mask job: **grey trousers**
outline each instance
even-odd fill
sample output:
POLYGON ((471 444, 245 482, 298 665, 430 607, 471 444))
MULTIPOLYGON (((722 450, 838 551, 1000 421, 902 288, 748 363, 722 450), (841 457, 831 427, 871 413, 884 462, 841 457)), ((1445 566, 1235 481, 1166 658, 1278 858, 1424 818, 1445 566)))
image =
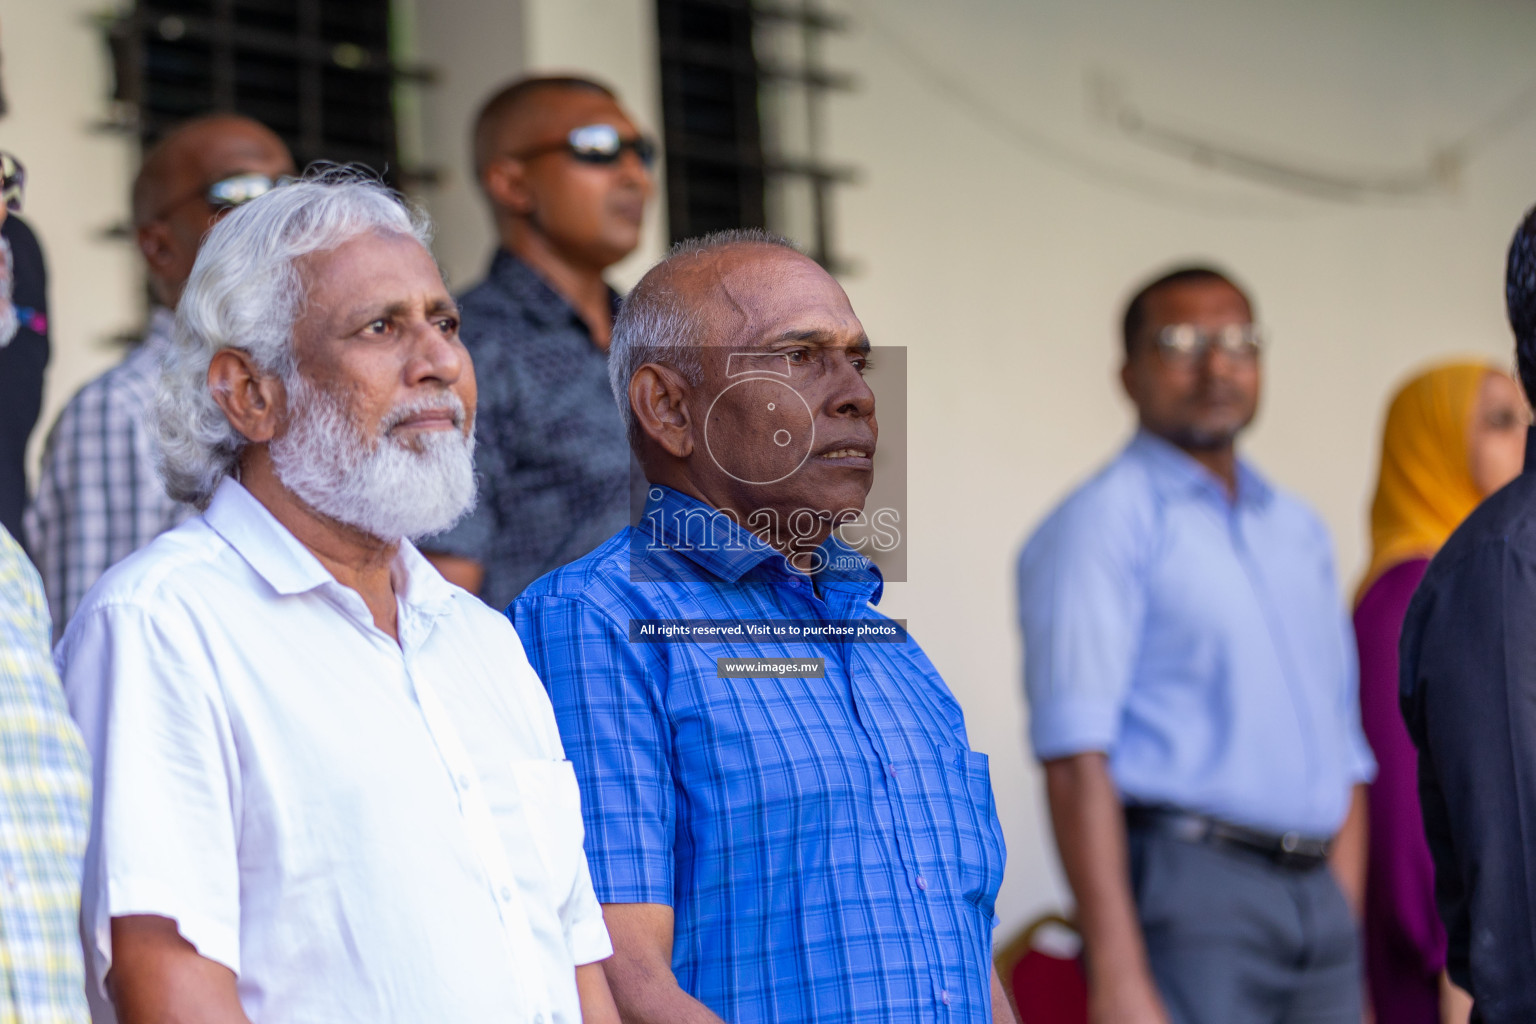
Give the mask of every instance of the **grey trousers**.
POLYGON ((1361 1024, 1362 984, 1358 931, 1342 894, 1327 866, 1303 873, 1280 867, 1258 854, 1187 842, 1141 829, 1132 829, 1129 838, 1133 890, 1154 978, 1174 1024, 1361 1024))

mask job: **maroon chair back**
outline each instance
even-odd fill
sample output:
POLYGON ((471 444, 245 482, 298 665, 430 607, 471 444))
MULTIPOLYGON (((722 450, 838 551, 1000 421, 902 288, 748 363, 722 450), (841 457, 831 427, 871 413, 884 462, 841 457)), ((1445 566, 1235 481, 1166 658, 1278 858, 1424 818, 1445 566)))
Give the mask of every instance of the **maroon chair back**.
POLYGON ((1020 1024, 1088 1024, 1087 987, 1079 958, 1036 946, 1041 933, 1047 927, 1066 929, 1075 936, 1076 931, 1072 924, 1058 915, 1045 915, 1031 923, 1020 935, 997 953, 994 959, 998 974, 1014 1004, 1020 1024))

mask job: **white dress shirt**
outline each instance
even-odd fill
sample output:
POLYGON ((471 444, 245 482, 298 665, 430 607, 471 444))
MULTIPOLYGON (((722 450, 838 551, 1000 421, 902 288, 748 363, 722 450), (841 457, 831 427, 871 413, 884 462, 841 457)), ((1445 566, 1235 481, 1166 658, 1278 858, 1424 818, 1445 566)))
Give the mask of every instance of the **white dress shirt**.
POLYGON ((113 1020, 101 983, 111 963, 110 918, 143 913, 171 918, 200 954, 236 971, 241 1002, 253 1023, 579 1024, 574 967, 610 956, 611 947, 588 876, 577 787, 545 693, 507 619, 445 580, 406 542, 391 569, 398 605, 399 644, 377 628, 360 594, 342 585, 240 484, 226 479, 203 515, 187 521, 115 567, 89 593, 55 653, 70 705, 92 751, 97 797, 82 896, 88 979, 99 1022, 113 1020))

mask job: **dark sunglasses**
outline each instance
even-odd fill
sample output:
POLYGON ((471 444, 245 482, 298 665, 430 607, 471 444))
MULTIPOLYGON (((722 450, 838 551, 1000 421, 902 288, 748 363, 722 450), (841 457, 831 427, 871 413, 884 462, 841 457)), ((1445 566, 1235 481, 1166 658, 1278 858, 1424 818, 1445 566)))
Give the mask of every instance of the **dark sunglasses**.
POLYGON ((0 196, 6 208, 14 212, 21 211, 26 179, 26 172, 24 166, 10 153, 0 152, 0 196))
POLYGON ((619 162, 625 149, 632 150, 643 166, 648 170, 653 166, 657 153, 656 143, 648 137, 638 136, 628 139, 622 138, 617 128, 608 124, 593 124, 573 129, 564 141, 548 144, 514 154, 515 159, 526 159, 554 152, 566 152, 579 162, 601 165, 609 165, 619 162))

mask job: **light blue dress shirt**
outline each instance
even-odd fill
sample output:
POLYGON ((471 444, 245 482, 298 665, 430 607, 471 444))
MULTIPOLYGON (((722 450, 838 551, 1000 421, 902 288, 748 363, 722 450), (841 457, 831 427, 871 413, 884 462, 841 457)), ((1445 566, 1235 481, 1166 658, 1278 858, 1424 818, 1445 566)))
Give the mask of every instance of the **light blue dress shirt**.
POLYGON ((1312 511, 1240 462, 1235 502, 1215 476, 1175 446, 1141 431, 1118 457, 1059 506, 1029 540, 1019 560, 1018 580, 1031 737, 1037 757, 1045 761, 1088 751, 1107 752, 1113 777, 1126 801, 1172 805, 1254 828, 1329 837, 1344 823, 1354 784, 1369 781, 1376 769, 1359 724, 1354 640, 1339 597, 1327 531, 1312 511))

